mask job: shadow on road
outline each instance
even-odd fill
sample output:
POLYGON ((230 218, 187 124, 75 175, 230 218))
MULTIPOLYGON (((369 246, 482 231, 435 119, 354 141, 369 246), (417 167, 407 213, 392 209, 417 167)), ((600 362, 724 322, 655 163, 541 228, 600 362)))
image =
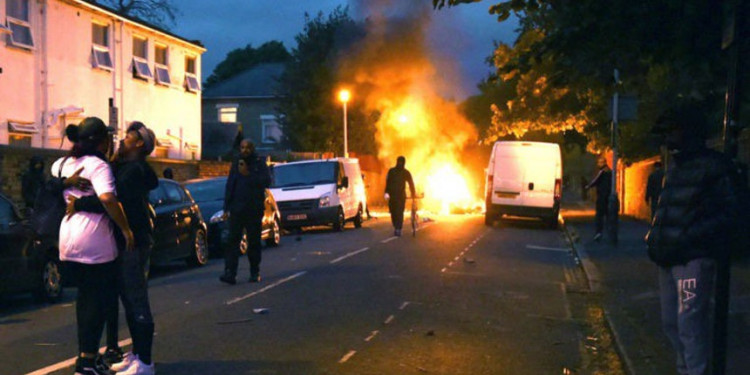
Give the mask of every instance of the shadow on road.
POLYGON ((235 361, 226 360, 228 361, 189 361, 170 363, 158 363, 157 366, 159 374, 189 375, 224 374, 314 374, 319 373, 314 363, 303 361, 235 361))

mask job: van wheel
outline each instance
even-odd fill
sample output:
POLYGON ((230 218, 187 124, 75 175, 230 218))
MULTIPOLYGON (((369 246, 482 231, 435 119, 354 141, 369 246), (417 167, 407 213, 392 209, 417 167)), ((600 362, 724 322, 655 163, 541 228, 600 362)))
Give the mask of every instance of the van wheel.
POLYGON ((188 263, 193 266, 202 266, 208 264, 209 255, 205 232, 201 228, 195 232, 193 249, 193 253, 188 259, 188 263))
POLYGON ((340 207, 339 207, 336 220, 333 224, 333 228, 335 232, 340 232, 344 230, 345 222, 345 216, 342 208, 340 207))
POLYGON ((34 294, 38 300, 53 303, 58 302, 62 298, 63 292, 62 276, 60 266, 60 262, 50 256, 47 256, 41 269, 38 280, 39 284, 34 294))
POLYGON ((281 237, 281 231, 279 223, 277 219, 274 219, 274 221, 272 229, 267 240, 266 241, 266 245, 269 247, 278 247, 280 243, 281 237))
POLYGON ((353 221, 355 228, 361 228, 363 223, 363 212, 362 207, 360 204, 357 214, 353 220, 353 221))

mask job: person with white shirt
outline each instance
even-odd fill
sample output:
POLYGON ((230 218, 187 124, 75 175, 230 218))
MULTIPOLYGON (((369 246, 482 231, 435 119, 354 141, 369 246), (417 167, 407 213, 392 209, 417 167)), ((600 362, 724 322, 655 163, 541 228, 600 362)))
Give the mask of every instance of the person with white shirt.
POLYGON ((99 198, 106 210, 106 214, 79 212, 64 218, 60 227, 59 245, 60 259, 70 271, 78 290, 76 305, 79 351, 74 375, 98 375, 106 373, 96 367, 96 361, 107 312, 117 302, 115 261, 118 251, 112 225, 119 226, 125 240, 127 251, 132 251, 134 244, 134 236, 122 207, 115 194, 115 180, 105 155, 112 145, 110 129, 100 118, 88 117, 77 126, 69 125, 66 129, 66 136, 74 144, 69 155, 58 160, 51 167, 52 175, 57 175, 60 170, 63 178, 77 175, 90 182, 90 189, 82 189, 78 184, 63 190, 64 199, 95 195, 99 198))

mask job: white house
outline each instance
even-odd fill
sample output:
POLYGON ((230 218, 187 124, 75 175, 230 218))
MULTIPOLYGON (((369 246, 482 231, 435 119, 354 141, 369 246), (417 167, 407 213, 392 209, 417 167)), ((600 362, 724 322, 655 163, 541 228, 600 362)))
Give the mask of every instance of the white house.
POLYGON ((136 19, 131 18, 88 0, 0 0, 0 144, 22 147, 55 148, 69 148, 63 136, 65 125, 78 122, 86 116, 96 116, 118 127, 120 137, 130 121, 141 121, 154 130, 159 141, 154 156, 181 159, 199 159, 201 146, 201 55, 206 51, 199 42, 187 40, 136 19))

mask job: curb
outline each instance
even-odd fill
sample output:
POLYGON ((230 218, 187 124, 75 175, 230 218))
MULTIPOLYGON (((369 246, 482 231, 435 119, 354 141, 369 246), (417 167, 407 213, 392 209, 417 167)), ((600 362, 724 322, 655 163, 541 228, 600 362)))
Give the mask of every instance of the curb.
MULTIPOLYGON (((590 258, 588 253, 583 246, 577 244, 580 237, 576 231, 570 229, 561 214, 561 223, 562 229, 566 237, 573 252, 578 258, 586 276, 591 292, 596 293, 601 292, 601 274, 596 266, 590 258)), ((632 362, 622 342, 618 331, 612 320, 608 310, 604 308, 604 315, 607 326, 614 339, 617 351, 621 359, 625 365, 625 371, 630 375, 637 375, 632 362)))

